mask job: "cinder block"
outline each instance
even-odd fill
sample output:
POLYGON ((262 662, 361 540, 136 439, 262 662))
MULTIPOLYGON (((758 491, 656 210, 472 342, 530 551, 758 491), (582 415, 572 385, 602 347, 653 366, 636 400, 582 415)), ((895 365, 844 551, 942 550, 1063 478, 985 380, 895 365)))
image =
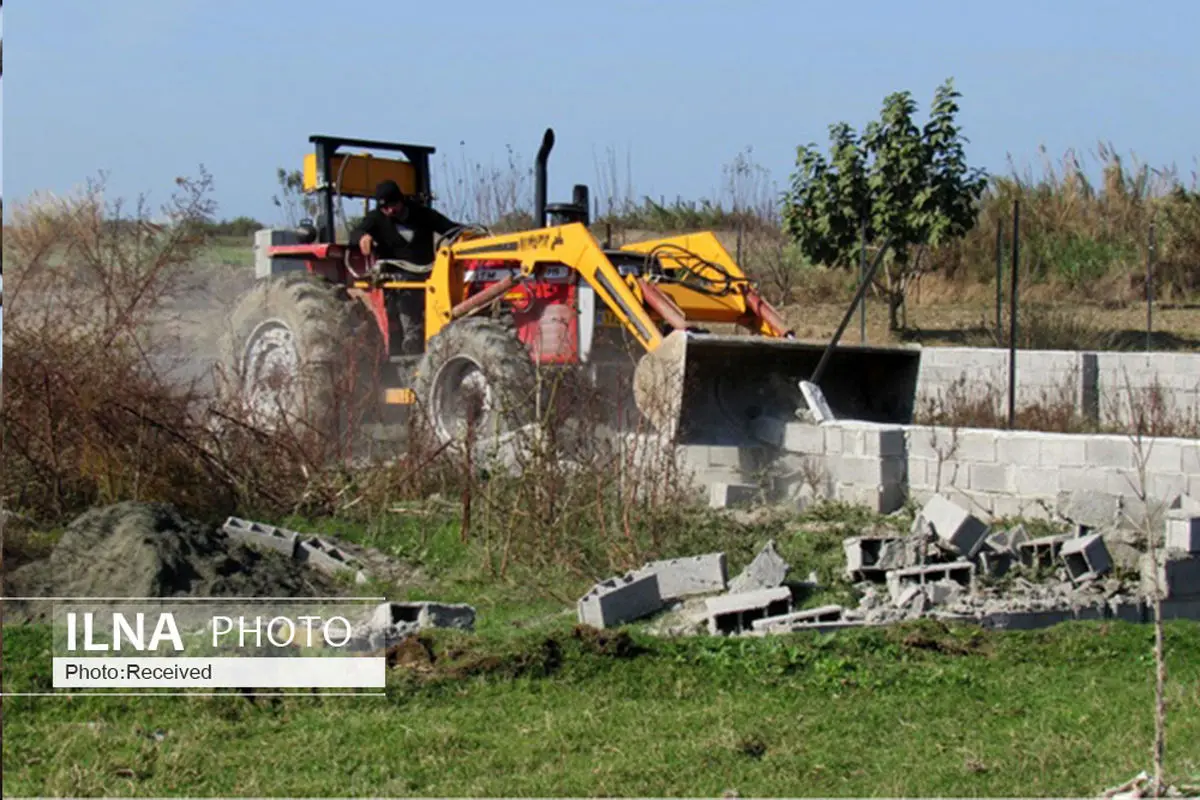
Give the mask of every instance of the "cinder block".
POLYGON ((998 431, 968 429, 959 431, 957 450, 954 457, 961 461, 991 463, 997 461, 997 441, 1000 435, 998 431))
POLYGON ((809 412, 813 419, 818 423, 833 422, 836 418, 819 386, 808 381, 800 381, 799 386, 809 412))
POLYGON ((665 602, 693 595, 724 591, 727 584, 727 572, 726 557, 722 551, 698 556, 664 560, 647 563, 634 574, 640 577, 651 573, 657 576, 660 596, 665 602))
POLYGON ((825 453, 826 430, 817 425, 794 422, 789 422, 785 428, 782 445, 783 449, 789 452, 804 454, 821 454, 825 453))
POLYGON ((846 559, 846 571, 849 579, 855 581, 882 576, 887 570, 896 566, 893 562, 896 557, 888 552, 902 546, 903 540, 896 537, 880 537, 862 536, 843 539, 843 548, 846 559))
POLYGON ((1148 440, 1144 448, 1145 465, 1148 472, 1175 474, 1183 472, 1183 464, 1184 442, 1162 438, 1148 440))
POLYGON ((952 502, 942 495, 935 495, 922 509, 921 513, 925 520, 933 527, 940 547, 968 558, 974 557, 989 530, 984 523, 960 506, 952 502))
POLYGON ((784 583, 790 570, 790 566, 778 552, 774 540, 769 540, 747 567, 729 583, 730 594, 736 594, 779 587, 784 583))
POLYGON ((276 527, 231 516, 224 522, 223 531, 232 539, 243 542, 249 545, 268 548, 282 553, 291 558, 296 558, 300 535, 295 531, 276 527))
POLYGON ((714 481, 709 484, 709 507, 715 509, 751 506, 757 499, 761 488, 749 484, 714 481))
POLYGON ((335 545, 318 537, 300 540, 295 554, 296 559, 328 574, 350 573, 355 575, 357 583, 363 583, 368 579, 360 563, 348 553, 335 545))
POLYGON ((845 608, 834 604, 816 608, 794 612, 778 616, 766 617, 754 620, 751 625, 753 630, 776 632, 792 630, 798 627, 814 624, 840 621, 845 608))
POLYGON ((904 590, 914 585, 918 586, 948 580, 966 587, 973 585, 975 574, 975 565, 969 561, 957 561, 952 562, 905 568, 891 571, 887 573, 887 583, 890 595, 894 600, 900 597, 904 590))
POLYGON ((1041 435, 1021 432, 1007 432, 1000 435, 997 441, 997 460, 1003 464, 1018 465, 1022 467, 1036 467, 1040 464, 1041 456, 1041 435))
POLYGON ((1062 434, 1043 434, 1040 446, 1040 465, 1046 467, 1079 467, 1087 464, 1086 444, 1082 437, 1076 435, 1062 434))
POLYGON ((621 577, 611 578, 598 584, 577 602, 578 622, 597 628, 612 627, 636 620, 652 614, 662 608, 663 602, 659 588, 657 575, 652 573, 638 576, 631 574, 621 577))
POLYGON ((1157 552, 1158 569, 1155 569, 1155 562, 1149 554, 1144 554, 1139 562, 1140 572, 1140 589, 1144 597, 1154 597, 1161 586, 1163 599, 1200 599, 1200 557, 1176 551, 1157 552))
POLYGON ((1067 568, 1069 577, 1076 582, 1095 578, 1111 570, 1112 562, 1101 534, 1091 534, 1086 536, 1069 539, 1063 543, 1060 549, 1060 555, 1067 568))
POLYGON ((1059 557, 1063 545, 1070 537, 1059 535, 1028 540, 1017 545, 1017 552, 1020 562, 1027 567, 1034 568, 1045 568, 1052 567, 1059 557))
POLYGON ((740 633, 751 629, 755 620, 787 614, 792 611, 792 599, 791 590, 785 586, 748 592, 723 595, 706 600, 706 611, 708 618, 708 628, 711 634, 715 635, 740 633))
POLYGON ((990 464, 984 464, 972 463, 969 469, 969 485, 971 490, 997 494, 1011 492, 1013 488, 1010 482, 1011 471, 1007 465, 1002 463, 990 464))
POLYGON ((413 602, 386 602, 377 607, 371 618, 372 627, 382 630, 401 623, 415 623, 420 629, 439 628, 451 628, 469 631, 474 629, 476 611, 472 606, 465 604, 450 604, 427 601, 413 602))

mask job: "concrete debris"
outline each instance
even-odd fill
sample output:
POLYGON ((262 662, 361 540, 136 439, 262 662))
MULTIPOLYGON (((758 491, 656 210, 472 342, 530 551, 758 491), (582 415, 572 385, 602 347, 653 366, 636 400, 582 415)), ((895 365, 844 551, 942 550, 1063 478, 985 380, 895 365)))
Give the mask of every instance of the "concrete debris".
POLYGON ((723 635, 738 634, 751 630, 754 621, 768 617, 781 616, 792 612, 792 597, 790 589, 786 587, 778 587, 728 594, 706 599, 709 632, 713 635, 723 635))
POLYGON ((654 573, 657 577, 660 597, 665 603, 691 596, 725 591, 727 584, 727 572, 726 557, 722 551, 698 556, 657 561, 648 563, 634 573, 638 577, 654 573))
POLYGON ((1120 526, 1123 508, 1123 500, 1121 496, 1092 490, 1060 491, 1058 498, 1058 507, 1060 515, 1069 522, 1091 529, 1102 529, 1120 526))
POLYGON ((330 575, 347 574, 353 575, 356 583, 361 584, 368 580, 368 576, 361 568, 360 562, 347 552, 332 542, 317 536, 299 540, 295 556, 298 561, 309 564, 315 568, 330 575))
POLYGON ((774 540, 769 540, 746 569, 729 583, 729 593, 736 594, 778 587, 784 583, 790 570, 790 566, 777 551, 774 540))
POLYGON ((1113 565, 1101 534, 1091 534, 1086 536, 1070 539, 1063 543, 1060 549, 1060 555, 1067 568, 1069 578, 1076 583, 1096 578, 1108 572, 1113 565))
POLYGON ((934 495, 921 510, 921 517, 929 523, 936 537, 936 543, 949 552, 968 558, 973 558, 983 543, 988 531, 986 524, 955 503, 941 495, 934 495))
POLYGON ((600 629, 616 626, 643 618, 660 610, 664 604, 660 593, 657 573, 640 574, 630 573, 624 576, 611 578, 596 585, 577 602, 578 622, 600 629))
POLYGON ((464 604, 448 604, 425 601, 415 602, 387 602, 377 606, 367 622, 355 630, 350 649, 381 650, 407 637, 432 628, 456 629, 473 632, 476 612, 472 606, 464 604))

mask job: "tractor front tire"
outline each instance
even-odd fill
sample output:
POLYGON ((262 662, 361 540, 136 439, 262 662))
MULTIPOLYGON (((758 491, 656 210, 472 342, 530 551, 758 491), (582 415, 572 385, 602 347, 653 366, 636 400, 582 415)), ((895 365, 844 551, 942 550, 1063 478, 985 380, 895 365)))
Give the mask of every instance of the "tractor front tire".
POLYGON ((424 431, 439 445, 466 442, 469 431, 476 441, 516 430, 535 421, 539 392, 536 368, 527 347, 501 322, 481 317, 469 317, 451 323, 428 341, 425 353, 416 370, 413 390, 421 407, 424 431))
POLYGON ((221 346, 222 396, 237 404, 251 425, 274 432, 284 428, 329 437, 341 437, 372 412, 379 394, 376 390, 383 357, 382 336, 370 310, 342 286, 307 272, 287 272, 260 279, 235 308, 221 346))

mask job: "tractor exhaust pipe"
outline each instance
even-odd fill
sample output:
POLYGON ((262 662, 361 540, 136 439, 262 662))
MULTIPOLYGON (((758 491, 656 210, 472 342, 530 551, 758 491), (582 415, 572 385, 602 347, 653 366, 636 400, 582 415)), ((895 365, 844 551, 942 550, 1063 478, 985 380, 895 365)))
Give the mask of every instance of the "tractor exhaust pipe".
POLYGON ((553 129, 547 128, 544 134, 541 146, 537 154, 535 169, 535 200, 534 219, 536 229, 546 226, 547 184, 547 161, 555 140, 553 129))

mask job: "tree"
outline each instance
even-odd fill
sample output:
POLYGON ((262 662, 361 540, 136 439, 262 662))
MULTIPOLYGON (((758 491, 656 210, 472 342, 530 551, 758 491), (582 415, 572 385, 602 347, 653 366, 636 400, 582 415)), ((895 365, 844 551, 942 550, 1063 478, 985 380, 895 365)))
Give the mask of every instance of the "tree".
POLYGON ((281 193, 272 197, 273 204, 284 212, 287 224, 294 227, 304 218, 314 219, 317 215, 319 210, 315 198, 305 193, 303 189, 303 174, 298 170, 289 171, 281 167, 277 171, 277 179, 281 193))
POLYGON ((830 150, 828 159, 811 144, 797 148, 796 171, 783 198, 784 230, 809 260, 833 267, 849 267, 861 257, 861 228, 865 221, 867 242, 891 236, 892 245, 874 285, 888 300, 890 330, 901 329, 899 313, 912 280, 929 269, 926 249, 964 236, 976 223, 979 200, 988 182, 985 171, 967 166, 963 145, 966 141, 955 120, 960 96, 950 78, 937 89, 928 122, 920 129, 914 121, 916 105, 908 91, 886 96, 879 120, 869 123, 860 136, 844 121, 830 126, 830 150))

